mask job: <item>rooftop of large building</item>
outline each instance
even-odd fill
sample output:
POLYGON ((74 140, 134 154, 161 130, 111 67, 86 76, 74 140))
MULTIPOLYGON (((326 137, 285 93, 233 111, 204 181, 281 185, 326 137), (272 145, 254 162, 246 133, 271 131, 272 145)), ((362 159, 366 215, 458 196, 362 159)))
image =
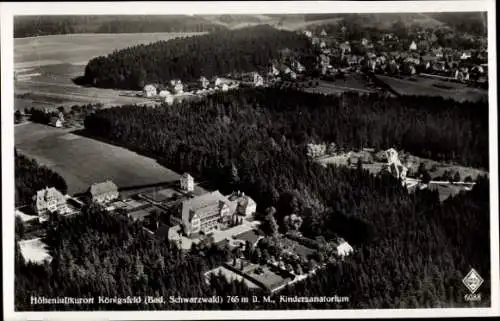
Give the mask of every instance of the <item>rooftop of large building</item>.
POLYGON ((54 187, 47 187, 45 188, 37 191, 36 195, 34 197, 35 200, 46 200, 50 198, 56 198, 60 199, 64 198, 64 195, 54 187))
POLYGON ((195 211, 208 206, 216 204, 219 204, 219 201, 227 202, 228 204, 228 199, 222 195, 219 191, 212 191, 214 192, 207 193, 193 198, 188 200, 183 201, 183 207, 195 211))

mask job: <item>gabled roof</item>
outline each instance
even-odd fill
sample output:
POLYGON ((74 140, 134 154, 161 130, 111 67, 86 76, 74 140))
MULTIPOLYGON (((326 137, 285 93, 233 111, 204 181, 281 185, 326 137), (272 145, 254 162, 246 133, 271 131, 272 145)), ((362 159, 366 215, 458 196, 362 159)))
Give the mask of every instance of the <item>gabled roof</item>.
MULTIPOLYGON (((208 193, 183 201, 182 204, 181 214, 183 220, 191 220, 191 213, 196 212, 204 208, 213 207, 217 207, 221 206, 221 202, 229 206, 232 203, 218 191, 213 191, 215 192, 208 193)), ((201 214, 205 214, 203 211, 201 214)))
POLYGON ((90 188, 90 194, 93 196, 100 195, 111 192, 114 192, 118 190, 118 188, 112 181, 108 180, 107 181, 93 184, 90 188))
POLYGON ((43 189, 37 191, 36 196, 34 196, 34 199, 37 200, 44 201, 48 199, 53 197, 59 199, 64 198, 63 194, 55 188, 53 187, 47 187, 43 189))

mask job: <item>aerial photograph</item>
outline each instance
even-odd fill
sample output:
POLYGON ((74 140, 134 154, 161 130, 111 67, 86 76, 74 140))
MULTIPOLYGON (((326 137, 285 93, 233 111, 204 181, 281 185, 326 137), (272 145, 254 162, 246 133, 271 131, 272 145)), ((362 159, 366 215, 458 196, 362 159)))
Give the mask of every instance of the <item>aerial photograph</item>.
POLYGON ((460 12, 267 14, 263 14, 171 15, 22 15, 13 17, 14 150, 15 218, 14 311, 274 310, 491 308, 490 198, 488 12, 460 12))

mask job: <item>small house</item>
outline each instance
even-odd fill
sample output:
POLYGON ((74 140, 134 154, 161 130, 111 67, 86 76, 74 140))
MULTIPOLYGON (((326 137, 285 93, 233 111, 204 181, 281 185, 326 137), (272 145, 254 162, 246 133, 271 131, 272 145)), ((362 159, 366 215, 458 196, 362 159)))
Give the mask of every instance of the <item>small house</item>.
POLYGON ((174 102, 174 96, 172 95, 167 95, 162 97, 161 98, 162 102, 166 103, 168 105, 172 105, 174 102))
POLYGON ((327 35, 326 31, 323 29, 320 34, 321 37, 326 37, 327 35))
POLYGON ((343 258, 344 257, 349 256, 353 251, 353 250, 352 246, 347 243, 346 241, 341 238, 336 242, 336 247, 337 255, 343 258))
POLYGON ((191 192, 194 191, 194 179, 189 173, 185 173, 181 176, 180 181, 180 186, 183 191, 191 192))
POLYGON ((460 58, 461 60, 465 60, 471 58, 472 56, 471 52, 469 51, 465 51, 461 54, 460 58))
POLYGON ((292 71, 289 67, 285 65, 281 65, 279 69, 281 71, 279 72, 286 75, 291 73, 292 71))
POLYGON ((104 182, 96 183, 92 184, 88 191, 89 196, 91 201, 101 204, 107 203, 118 198, 119 196, 118 188, 112 181, 108 180, 104 182))
POLYGON ((57 212, 62 213, 66 213, 68 210, 66 199, 60 191, 53 187, 47 187, 44 189, 38 190, 36 194, 33 197, 33 208, 35 213, 40 216, 40 221, 46 220, 48 213, 53 213, 57 212))
POLYGON ((201 86, 203 89, 207 89, 210 84, 209 80, 205 77, 203 76, 199 78, 201 79, 200 80, 201 86))
POLYGON ((143 93, 145 97, 152 97, 156 95, 157 94, 157 90, 155 86, 151 84, 146 84, 143 89, 143 93))
POLYGON ((299 73, 301 73, 305 71, 305 67, 299 62, 300 61, 294 60, 292 64, 292 67, 299 73))
POLYGON ((62 128, 63 126, 63 120, 58 117, 51 117, 50 120, 50 125, 51 125, 57 128, 62 128))
POLYGON ((415 41, 412 41, 409 47, 409 50, 417 50, 417 45, 415 41))
POLYGON ((176 83, 174 87, 174 90, 176 94, 181 94, 185 91, 183 91, 183 87, 184 87, 182 83, 180 81, 176 83))
POLYGON ((351 52, 351 47, 349 42, 345 42, 341 44, 340 43, 340 47, 342 54, 347 54, 351 52))
POLYGON ((255 87, 263 86, 264 84, 263 78, 259 73, 255 72, 253 75, 253 83, 255 87))

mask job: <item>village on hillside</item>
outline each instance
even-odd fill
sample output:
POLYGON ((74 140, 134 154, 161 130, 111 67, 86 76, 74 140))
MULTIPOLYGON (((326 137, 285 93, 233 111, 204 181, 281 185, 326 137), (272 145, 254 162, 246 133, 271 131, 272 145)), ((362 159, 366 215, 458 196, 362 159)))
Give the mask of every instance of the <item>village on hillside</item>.
MULTIPOLYGON (((488 237, 490 201, 489 113, 488 108, 489 74, 487 40, 477 19, 464 25, 422 14, 403 13, 382 24, 381 19, 392 14, 345 14, 322 20, 323 14, 304 16, 300 27, 289 30, 278 24, 255 22, 256 26, 233 29, 211 26, 216 16, 187 25, 186 29, 201 28, 200 21, 214 28, 188 36, 143 36, 140 32, 105 55, 96 50, 84 65, 76 62, 35 67, 17 66, 14 75, 14 120, 15 228, 16 304, 21 311, 29 310, 35 297, 137 297, 144 301, 139 304, 112 302, 103 310, 279 309, 350 309, 484 306, 491 303, 491 277, 488 237), (483 302, 461 302, 468 290, 464 278, 471 269, 484 277, 483 302), (190 301, 206 296, 225 298, 221 302, 192 305, 190 301), (296 298, 316 298, 332 300, 291 302, 296 298), (431 26, 422 25, 423 19, 436 22, 431 26)), ((73 55, 72 42, 59 40, 64 55, 73 55)), ((147 20, 134 22, 132 30, 141 26, 158 27, 147 20)), ((46 302, 42 310, 57 310, 63 304, 46 302)), ((30 64, 32 42, 21 48, 30 64)), ((271 21, 286 20, 278 15, 261 15, 271 21)), ((94 304, 77 306, 76 310, 96 309, 94 304)), ((97 36, 103 44, 114 36, 97 36)), ((222 18, 236 24, 238 16, 222 18)), ((115 22, 118 29, 128 25, 115 22)))
MULTIPOLYGON (((209 80, 202 75, 198 83, 183 84, 181 79, 172 80, 168 85, 146 84, 141 95, 154 99, 171 105, 177 99, 212 93, 219 91, 223 92, 243 86, 253 86, 258 87, 286 83, 297 83, 299 88, 313 87, 316 83, 313 79, 332 81, 336 79, 345 79, 349 73, 362 73, 373 76, 378 75, 385 75, 399 78, 419 76, 427 78, 464 84, 474 87, 488 88, 488 53, 483 38, 481 47, 474 50, 460 50, 456 48, 442 47, 436 44, 436 35, 429 31, 419 31, 413 38, 401 39, 393 33, 385 33, 381 39, 375 42, 365 38, 354 41, 346 41, 347 29, 344 25, 339 32, 329 36, 324 29, 317 34, 307 30, 300 32, 309 38, 316 51, 314 69, 307 70, 300 61, 301 57, 291 48, 282 49, 281 59, 269 62, 268 72, 234 73, 209 80)), ((375 80, 379 91, 387 88, 375 80)), ((363 88, 348 88, 351 90, 364 92, 363 88)), ((449 89, 444 85, 439 85, 444 89, 449 89)), ((418 81, 414 77, 409 80, 418 81)))

